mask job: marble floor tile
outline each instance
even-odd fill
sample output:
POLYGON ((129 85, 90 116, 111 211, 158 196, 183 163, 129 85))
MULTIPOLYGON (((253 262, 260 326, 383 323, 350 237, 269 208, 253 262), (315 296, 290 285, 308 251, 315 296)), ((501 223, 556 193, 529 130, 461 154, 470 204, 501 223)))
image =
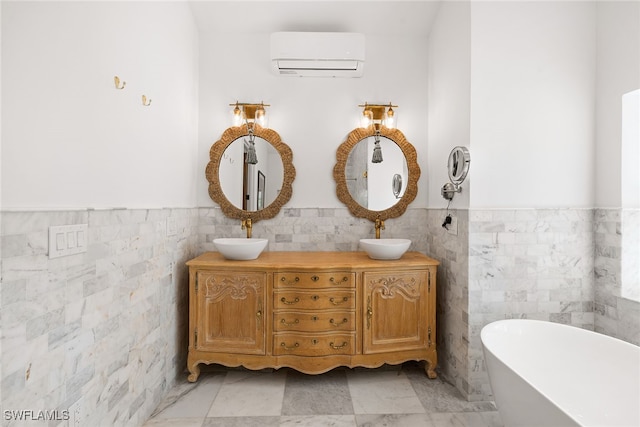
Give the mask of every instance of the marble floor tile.
POLYGON ((226 372, 217 372, 215 373, 203 373, 196 383, 189 383, 185 378, 172 389, 152 415, 152 418, 163 419, 190 418, 200 418, 200 423, 207 414, 226 376, 226 372))
POLYGON ((409 364, 404 370, 412 385, 421 403, 427 412, 467 412, 490 411, 497 411, 493 402, 470 402, 465 400, 457 389, 452 385, 439 378, 433 379, 429 379, 420 365, 416 363, 415 365, 409 364))
POLYGON ((425 409, 421 404, 407 377, 403 371, 375 371, 375 375, 365 371, 347 372, 347 377, 355 414, 401 414, 424 413, 425 409))
POLYGON ((145 423, 143 427, 199 427, 203 426, 203 419, 199 418, 187 418, 167 419, 153 418, 145 423))
POLYGON ((280 427, 356 427, 355 415, 307 415, 305 416, 284 416, 280 417, 280 427))
POLYGON ((349 415, 354 413, 345 370, 338 369, 319 375, 308 375, 292 370, 288 371, 282 409, 282 415, 349 415))
POLYGON ((371 415, 373 414, 357 415, 356 418, 358 427, 439 427, 434 424, 428 414, 401 414, 371 415))
POLYGON ((206 418, 201 427, 276 427, 280 426, 280 416, 257 416, 251 417, 241 416, 239 417, 228 417, 206 418))
POLYGON ((286 370, 271 372, 254 372, 232 371, 228 372, 223 383, 214 400, 207 417, 264 416, 280 416, 281 412, 285 386, 286 370))
POLYGON ((501 420, 497 412, 460 412, 456 413, 431 413, 430 416, 433 421, 434 426, 439 427, 502 427, 503 425, 501 420))
POLYGON ((322 375, 306 375, 290 369, 251 371, 238 368, 222 368, 202 373, 197 383, 180 382, 171 390, 144 427, 239 427, 268 426, 326 427, 504 427, 493 402, 467 402, 453 386, 440 379, 430 380, 426 376, 420 363, 408 363, 398 366, 369 369, 335 369, 322 375))

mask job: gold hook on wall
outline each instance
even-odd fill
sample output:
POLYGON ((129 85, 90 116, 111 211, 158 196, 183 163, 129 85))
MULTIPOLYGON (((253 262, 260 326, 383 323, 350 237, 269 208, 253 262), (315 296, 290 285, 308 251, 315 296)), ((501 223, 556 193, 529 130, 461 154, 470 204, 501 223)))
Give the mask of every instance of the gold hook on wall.
POLYGON ((118 90, 124 89, 126 82, 124 81, 121 82, 119 77, 118 76, 114 76, 114 81, 116 89, 120 89, 118 90))
POLYGON ((151 99, 146 99, 148 98, 144 95, 142 95, 142 104, 145 106, 150 106, 151 103, 151 99))

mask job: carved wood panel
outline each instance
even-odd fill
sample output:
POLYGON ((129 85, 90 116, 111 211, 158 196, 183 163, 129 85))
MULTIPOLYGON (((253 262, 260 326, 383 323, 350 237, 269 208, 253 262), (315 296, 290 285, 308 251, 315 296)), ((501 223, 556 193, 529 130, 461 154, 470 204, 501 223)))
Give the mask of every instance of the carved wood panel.
POLYGON ((198 277, 197 291, 198 311, 203 315, 198 317, 198 348, 202 350, 250 354, 265 354, 265 334, 264 305, 266 285, 266 273, 241 273, 219 274, 208 272, 201 272, 198 277))
POLYGON ((390 273, 386 272, 378 273, 364 273, 365 299, 364 303, 365 311, 364 344, 363 349, 364 353, 374 353, 386 351, 390 349, 405 349, 424 348, 426 344, 427 294, 427 271, 415 271, 404 273, 390 273))

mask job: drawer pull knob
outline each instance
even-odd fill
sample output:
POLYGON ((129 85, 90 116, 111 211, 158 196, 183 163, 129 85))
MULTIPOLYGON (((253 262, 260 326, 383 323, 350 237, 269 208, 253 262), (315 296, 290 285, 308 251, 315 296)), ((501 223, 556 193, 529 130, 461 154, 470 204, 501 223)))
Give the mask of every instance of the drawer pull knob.
POLYGON ((311 299, 315 301, 316 301, 320 298, 319 297, 318 295, 315 295, 311 296, 311 299))
POLYGON ((288 305, 292 305, 297 303, 299 302, 299 298, 297 296, 293 301, 289 301, 284 297, 282 297, 280 301, 284 304, 288 305))
POLYGON ((331 320, 330 318, 330 322, 333 326, 338 327, 341 325, 345 324, 349 321, 348 320, 347 318, 342 318, 344 319, 340 322, 339 323, 337 322, 332 318, 331 320))
POLYGON ((338 301, 336 301, 332 296, 329 301, 334 305, 340 305, 348 301, 348 297, 343 297, 342 300, 338 301))
POLYGON ((293 346, 288 346, 283 342, 282 341, 281 346, 282 348, 289 351, 294 350, 299 347, 299 343, 296 342, 293 346))
POLYGON ((315 282, 317 282, 320 278, 317 276, 315 275, 311 277, 311 280, 315 282))
MULTIPOLYGON (((284 276, 280 278, 281 282, 286 282, 287 278, 286 280, 286 276, 285 278, 284 276)), ((298 282, 300 280, 299 277, 296 276, 294 279, 294 282, 298 282)))
POLYGON ((340 281, 337 280, 333 277, 330 278, 330 282, 337 285, 341 284, 342 282, 346 282, 348 281, 348 277, 346 276, 340 281))
POLYGON ((299 319, 296 319, 292 322, 288 322, 283 318, 282 320, 281 318, 281 323, 286 326, 293 326, 297 324, 299 324, 299 319))
POLYGON ((336 346, 333 342, 329 342, 331 343, 329 344, 332 349, 337 350, 343 349, 347 347, 348 345, 347 341, 342 343, 344 344, 336 346))

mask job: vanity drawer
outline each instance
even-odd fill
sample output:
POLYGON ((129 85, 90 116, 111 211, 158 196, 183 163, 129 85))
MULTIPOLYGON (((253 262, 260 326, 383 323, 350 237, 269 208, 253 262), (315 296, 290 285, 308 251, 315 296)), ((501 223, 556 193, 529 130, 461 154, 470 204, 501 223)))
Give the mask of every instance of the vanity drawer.
POLYGON ((291 309, 308 309, 313 310, 336 309, 355 310, 355 291, 340 290, 332 291, 322 291, 314 290, 308 291, 293 290, 289 291, 274 291, 274 310, 291 309))
POLYGON ((290 331, 313 332, 325 331, 329 332, 334 331, 355 331, 355 312, 351 311, 326 311, 317 313, 306 311, 279 311, 274 314, 274 331, 290 331))
POLYGON ((280 355, 317 356, 336 355, 351 355, 355 350, 355 333, 323 334, 316 334, 279 333, 274 335, 274 344, 273 355, 280 355))
POLYGON ((350 272, 327 272, 321 273, 299 272, 280 272, 275 275, 274 287, 279 288, 286 288, 299 287, 306 288, 310 287, 315 288, 355 288, 355 274, 350 272))

